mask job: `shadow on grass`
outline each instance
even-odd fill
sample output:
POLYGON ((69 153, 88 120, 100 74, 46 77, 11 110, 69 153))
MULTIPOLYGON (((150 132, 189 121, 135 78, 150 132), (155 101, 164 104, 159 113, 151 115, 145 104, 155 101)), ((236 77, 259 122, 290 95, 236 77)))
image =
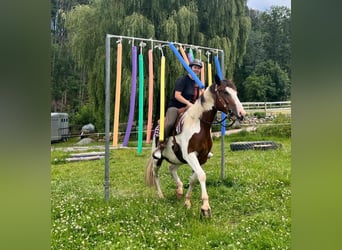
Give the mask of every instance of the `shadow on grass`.
MULTIPOLYGON (((216 187, 220 186, 224 186, 229 188, 233 186, 233 182, 232 178, 228 178, 230 177, 223 179, 224 180, 218 179, 220 180, 214 179, 207 179, 206 181, 206 185, 207 187, 211 186, 216 187)), ((184 184, 184 188, 187 189, 189 187, 189 183, 185 183, 187 184, 184 184)))

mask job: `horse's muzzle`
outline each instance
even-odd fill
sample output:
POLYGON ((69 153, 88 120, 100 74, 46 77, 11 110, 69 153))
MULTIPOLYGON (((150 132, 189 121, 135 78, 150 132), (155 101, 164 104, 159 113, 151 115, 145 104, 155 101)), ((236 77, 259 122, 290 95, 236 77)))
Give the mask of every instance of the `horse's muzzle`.
POLYGON ((229 119, 232 120, 237 120, 241 121, 245 118, 244 117, 243 115, 238 115, 234 112, 231 110, 229 110, 228 113, 229 119))

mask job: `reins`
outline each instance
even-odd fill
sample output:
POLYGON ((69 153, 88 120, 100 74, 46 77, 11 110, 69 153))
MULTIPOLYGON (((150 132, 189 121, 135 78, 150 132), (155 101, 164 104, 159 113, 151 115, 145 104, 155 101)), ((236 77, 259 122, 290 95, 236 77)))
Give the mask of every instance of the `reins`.
POLYGON ((228 120, 232 122, 226 125, 225 124, 225 128, 229 128, 229 127, 233 126, 234 122, 235 124, 236 119, 232 119, 231 113, 230 113, 224 117, 224 118, 220 120, 218 120, 217 116, 215 120, 215 122, 210 122, 206 121, 201 118, 199 118, 200 120, 201 121, 207 124, 212 125, 217 124, 221 124, 221 126, 223 126, 223 122, 226 120, 228 120))

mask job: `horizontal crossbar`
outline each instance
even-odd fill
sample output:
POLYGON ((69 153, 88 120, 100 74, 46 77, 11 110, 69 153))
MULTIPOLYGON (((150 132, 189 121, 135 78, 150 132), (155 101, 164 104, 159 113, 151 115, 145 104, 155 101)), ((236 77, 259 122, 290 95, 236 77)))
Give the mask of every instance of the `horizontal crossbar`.
POLYGON ((222 49, 220 49, 207 47, 203 46, 187 44, 182 43, 178 42, 166 41, 158 40, 150 38, 143 38, 127 36, 117 35, 107 34, 107 37, 110 38, 116 38, 120 40, 122 39, 126 39, 134 41, 136 40, 139 41, 151 42, 153 44, 163 44, 167 45, 171 42, 176 45, 177 45, 181 46, 185 48, 189 48, 198 50, 201 49, 213 52, 214 53, 218 54, 218 52, 224 53, 222 49))

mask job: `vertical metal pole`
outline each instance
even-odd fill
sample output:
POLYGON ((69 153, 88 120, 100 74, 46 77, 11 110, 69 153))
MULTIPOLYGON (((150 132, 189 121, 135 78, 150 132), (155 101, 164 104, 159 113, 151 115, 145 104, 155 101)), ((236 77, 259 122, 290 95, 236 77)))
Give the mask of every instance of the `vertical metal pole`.
POLYGON ((106 59, 105 70, 106 74, 105 79, 105 164, 104 183, 105 201, 107 201, 108 203, 109 197, 109 138, 109 133, 110 111, 110 37, 107 33, 106 38, 106 43, 105 41, 106 50, 106 59))
MULTIPOLYGON (((224 148, 224 142, 225 136, 223 133, 221 136, 221 179, 223 180, 225 176, 225 164, 224 157, 225 159, 224 148)), ((222 79, 225 79, 224 68, 224 51, 222 51, 221 60, 221 67, 222 79)))

